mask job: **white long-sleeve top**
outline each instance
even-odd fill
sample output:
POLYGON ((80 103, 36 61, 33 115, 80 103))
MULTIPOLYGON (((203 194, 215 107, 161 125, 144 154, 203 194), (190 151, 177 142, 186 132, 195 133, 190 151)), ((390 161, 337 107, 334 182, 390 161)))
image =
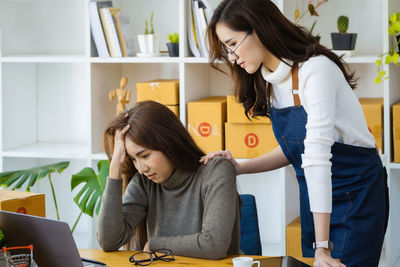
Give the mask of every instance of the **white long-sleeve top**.
MULTIPOLYGON (((315 212, 330 213, 332 208, 331 157, 331 146, 336 142, 357 146, 371 148, 375 148, 375 141, 373 136, 369 131, 360 103, 349 85, 340 69, 335 63, 325 56, 316 56, 301 64, 298 71, 299 85, 299 95, 301 104, 307 112, 308 118, 306 125, 306 137, 304 141, 305 150, 302 156, 302 167, 304 171, 307 184, 311 211, 315 212)), ((272 106, 276 108, 282 108, 293 106, 291 67, 282 62, 274 72, 270 72, 266 67, 262 66, 262 74, 265 80, 272 84, 273 90, 272 106)), ((286 61, 291 65, 291 61, 286 61)))

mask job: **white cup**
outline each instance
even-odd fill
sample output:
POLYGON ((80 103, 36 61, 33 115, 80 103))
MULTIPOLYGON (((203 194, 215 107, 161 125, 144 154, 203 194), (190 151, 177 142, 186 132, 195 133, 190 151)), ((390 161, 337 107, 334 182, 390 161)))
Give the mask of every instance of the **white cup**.
POLYGON ((257 265, 257 267, 260 267, 260 261, 253 261, 253 258, 249 257, 236 257, 232 259, 233 265, 235 267, 252 267, 255 262, 257 265))

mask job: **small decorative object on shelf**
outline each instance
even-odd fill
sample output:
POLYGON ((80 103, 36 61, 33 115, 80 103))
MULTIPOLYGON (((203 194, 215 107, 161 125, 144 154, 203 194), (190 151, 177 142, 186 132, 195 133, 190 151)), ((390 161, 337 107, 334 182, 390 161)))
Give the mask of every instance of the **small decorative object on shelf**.
POLYGON ((179 34, 175 32, 176 33, 169 33, 167 39, 168 37, 169 43, 167 43, 168 51, 170 57, 179 57, 179 34))
POLYGON ((154 12, 151 13, 150 22, 150 32, 148 22, 149 21, 145 20, 145 27, 144 34, 140 34, 137 36, 139 45, 140 53, 137 54, 138 57, 153 57, 160 56, 160 51, 159 47, 160 39, 160 35, 154 33, 154 27, 153 22, 154 12))
POLYGON ((400 50, 400 12, 396 12, 398 13, 393 13, 390 17, 389 22, 389 26, 388 30, 389 34, 395 37, 396 37, 396 43, 393 47, 393 48, 386 52, 380 55, 376 62, 378 75, 375 79, 375 83, 379 83, 383 81, 383 79, 387 79, 390 78, 386 75, 386 71, 382 70, 383 58, 385 55, 385 59, 384 64, 388 64, 392 63, 398 66, 400 66, 399 56, 400 50), (396 53, 396 49, 397 47, 398 51, 396 53))
MULTIPOLYGON (((295 22, 296 24, 300 24, 300 22, 303 17, 306 13, 309 13, 311 17, 312 16, 319 17, 319 13, 316 11, 320 6, 328 1, 329 0, 316 0, 316 4, 313 4, 314 0, 308 0, 308 7, 306 11, 301 12, 299 6, 299 0, 296 0, 296 7, 294 15, 295 22)), ((315 19, 312 25, 309 30, 309 31, 311 35, 317 23, 317 19, 315 19)), ((320 35, 318 34, 314 36, 317 41, 320 41, 320 35)))
POLYGON ((116 114, 117 115, 124 111, 126 107, 126 103, 127 105, 130 101, 130 91, 125 89, 128 80, 126 77, 122 77, 120 81, 120 88, 115 89, 110 92, 109 94, 109 98, 111 101, 116 97, 117 97, 117 101, 116 114))
POLYGON ((347 33, 348 28, 349 24, 349 18, 343 15, 338 17, 337 24, 338 33, 331 33, 331 35, 333 50, 340 50, 341 54, 343 54, 343 50, 354 50, 355 48, 356 41, 357 37, 357 33, 347 33))

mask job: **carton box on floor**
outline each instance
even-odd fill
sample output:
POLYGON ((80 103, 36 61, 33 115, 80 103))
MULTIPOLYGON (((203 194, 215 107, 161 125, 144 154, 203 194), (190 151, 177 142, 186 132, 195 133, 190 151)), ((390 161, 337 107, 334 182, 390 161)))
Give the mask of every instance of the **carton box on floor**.
POLYGON ((224 124, 226 121, 226 96, 213 96, 188 103, 188 130, 198 146, 206 153, 224 149, 224 124))
POLYGON ((0 189, 0 210, 20 213, 38 216, 45 217, 45 195, 36 193, 17 191, 12 190, 0 189))

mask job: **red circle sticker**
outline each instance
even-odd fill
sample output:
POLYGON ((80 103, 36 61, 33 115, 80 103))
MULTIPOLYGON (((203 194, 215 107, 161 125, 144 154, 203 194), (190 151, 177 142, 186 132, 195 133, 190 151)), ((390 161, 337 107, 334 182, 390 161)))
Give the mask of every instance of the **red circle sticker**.
POLYGON ((17 213, 27 214, 27 212, 26 208, 22 207, 20 207, 17 209, 17 213))
POLYGON ((257 135, 253 133, 250 133, 246 135, 244 139, 245 143, 248 147, 253 148, 257 146, 259 141, 257 135))
POLYGON ((201 136, 206 137, 210 135, 212 131, 212 128, 210 124, 206 122, 201 122, 203 123, 200 123, 198 127, 198 131, 201 136))

